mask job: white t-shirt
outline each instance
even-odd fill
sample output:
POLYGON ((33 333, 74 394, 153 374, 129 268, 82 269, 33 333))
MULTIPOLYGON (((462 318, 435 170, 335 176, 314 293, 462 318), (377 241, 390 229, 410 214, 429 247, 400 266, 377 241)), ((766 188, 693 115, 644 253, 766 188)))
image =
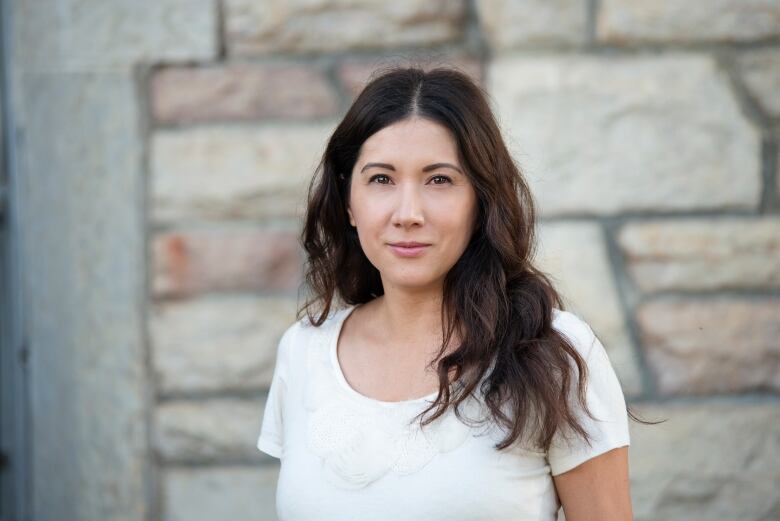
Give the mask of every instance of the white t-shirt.
MULTIPOLYGON (((553 326, 567 336, 586 361, 590 373, 586 400, 593 415, 603 421, 595 422, 577 408, 578 417, 593 439, 591 448, 578 437, 568 444, 559 432, 549 452, 530 449, 527 443, 499 452, 493 447, 505 434, 492 423, 468 426, 450 411, 420 431, 419 420, 410 422, 437 394, 402 402, 382 402, 360 394, 348 384, 337 362, 336 343, 344 321, 355 305, 332 312, 321 327, 313 327, 305 317, 291 325, 279 340, 276 363, 256 448, 281 460, 276 499, 277 516, 280 521, 334 520, 385 521, 421 520, 432 521, 556 521, 560 504, 551 478, 609 450, 629 444, 628 420, 623 392, 603 345, 584 321, 571 312, 554 309, 553 326)), ((470 396, 462 415, 476 420, 483 416, 479 402, 470 396)))

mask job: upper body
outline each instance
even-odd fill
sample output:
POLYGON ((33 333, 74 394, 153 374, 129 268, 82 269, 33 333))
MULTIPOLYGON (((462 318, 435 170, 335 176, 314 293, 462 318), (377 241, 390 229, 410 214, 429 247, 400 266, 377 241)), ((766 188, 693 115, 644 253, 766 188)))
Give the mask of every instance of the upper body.
MULTIPOLYGON (((502 435, 494 424, 468 425, 450 411, 423 429, 411 419, 435 399, 436 392, 415 399, 386 401, 370 397, 351 387, 339 361, 339 341, 346 318, 356 309, 355 305, 333 312, 319 328, 301 319, 286 330, 279 343, 275 370, 257 443, 258 449, 282 460, 277 491, 277 517, 283 521, 318 519, 361 520, 519 520, 555 521, 562 500, 558 480, 629 444, 628 420, 623 392, 603 345, 584 321, 571 312, 554 309, 553 327, 569 338, 587 364, 589 375, 586 398, 589 409, 599 421, 592 420, 578 410, 578 417, 592 437, 592 446, 558 435, 548 452, 538 450, 528 443, 519 443, 501 452, 493 448, 502 435)), ((484 415, 478 396, 472 396, 460 410, 467 419, 478 420, 484 415)))

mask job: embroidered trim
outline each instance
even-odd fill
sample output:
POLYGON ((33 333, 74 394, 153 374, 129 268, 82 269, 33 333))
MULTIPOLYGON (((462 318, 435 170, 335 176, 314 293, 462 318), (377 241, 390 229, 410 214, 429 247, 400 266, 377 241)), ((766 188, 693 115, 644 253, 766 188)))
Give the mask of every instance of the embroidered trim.
MULTIPOLYGON (((318 333, 319 343, 307 347, 307 379, 303 405, 307 411, 306 443, 308 448, 321 459, 327 478, 337 487, 351 489, 361 488, 391 472, 404 476, 419 471, 439 454, 455 450, 468 438, 473 428, 459 420, 451 409, 432 423, 422 428, 414 417, 434 401, 402 402, 386 407, 357 399, 339 385, 328 352, 330 335, 323 331, 318 333)), ((459 407, 460 414, 470 420, 478 419, 479 408, 472 396, 459 407)))

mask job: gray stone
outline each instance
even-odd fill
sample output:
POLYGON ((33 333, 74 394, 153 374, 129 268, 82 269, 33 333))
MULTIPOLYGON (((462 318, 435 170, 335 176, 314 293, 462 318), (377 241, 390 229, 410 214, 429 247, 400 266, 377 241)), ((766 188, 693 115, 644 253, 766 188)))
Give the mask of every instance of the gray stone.
POLYGON ((620 304, 607 253, 604 236, 598 225, 584 222, 546 223, 539 227, 538 251, 535 260, 540 268, 552 277, 557 290, 563 295, 567 308, 580 316, 590 325, 605 347, 624 391, 627 396, 639 394, 643 388, 634 351, 626 326, 626 319, 620 304))
POLYGON ((128 74, 19 74, 15 103, 15 151, 21 239, 19 255, 23 273, 25 333, 30 356, 27 365, 29 414, 34 426, 30 437, 31 519, 140 521, 148 518, 145 490, 152 477, 148 459, 146 408, 148 388, 144 363, 145 235, 143 213, 144 184, 137 99, 132 76, 128 74))
POLYGON ((621 230, 618 239, 633 279, 640 289, 647 292, 669 290, 717 290, 746 288, 755 289, 780 288, 780 219, 775 217, 740 219, 723 218, 711 219, 704 218, 644 221, 625 225, 621 230))
POLYGON ((776 471, 780 465, 780 405, 775 399, 760 403, 737 400, 709 401, 696 403, 643 404, 631 406, 643 419, 656 421, 667 418, 665 423, 647 426, 630 421, 630 481, 635 521, 679 520, 692 521, 730 520, 765 521, 777 519, 780 512, 780 474, 776 471))
POLYGON ((642 304, 637 311, 637 319, 648 364, 655 375, 659 394, 666 395, 697 395, 757 391, 779 391, 780 385, 780 299, 773 297, 757 297, 720 296, 711 298, 683 297, 661 297, 652 299, 642 304))
POLYGON ((612 43, 641 42, 690 42, 713 41, 742 42, 780 36, 780 3, 776 0, 712 0, 701 2, 686 0, 601 0, 597 23, 597 35, 599 39, 612 43))
POLYGON ((19 67, 26 70, 71 71, 124 70, 129 72, 137 62, 207 60, 216 57, 218 48, 217 35, 217 8, 214 0, 124 0, 108 2, 100 0, 60 0, 56 2, 44 1, 15 1, 12 14, 14 21, 15 60, 19 67))
POLYGON ((166 401, 158 404, 155 411, 154 434, 154 444, 156 452, 166 461, 207 462, 223 460, 262 459, 255 445, 259 434, 264 410, 264 401, 221 398, 192 400, 166 401))
POLYGON ((744 52, 737 58, 738 71, 750 92, 767 115, 772 118, 780 118, 780 48, 770 47, 771 48, 756 49, 744 52))
POLYGON ((440 44, 455 41, 462 36, 465 23, 466 4, 465 0, 432 0, 424 2, 413 0, 396 0, 392 2, 378 2, 371 0, 269 0, 262 2, 251 0, 225 0, 225 30, 228 53, 235 55, 267 54, 279 52, 314 53, 355 49, 374 49, 404 46, 440 44))
POLYGON ((495 49, 504 50, 526 45, 547 44, 581 44, 587 40, 587 0, 526 0, 519 2, 508 0, 479 0, 475 3, 483 32, 495 49))
POLYGON ((197 299, 155 303, 150 309, 150 331, 153 362, 159 390, 163 392, 175 392, 234 389, 258 389, 270 385, 278 341, 285 329, 295 321, 295 299, 280 297, 258 297, 250 295, 216 295, 197 299))
POLYGON ((224 219, 243 217, 257 218, 283 216, 300 218, 303 214, 307 184, 314 173, 330 133, 335 127, 335 123, 323 124, 294 124, 241 127, 220 126, 158 131, 153 134, 151 142, 151 190, 153 219, 159 222, 184 221, 195 218, 224 219))
POLYGON ((662 56, 603 56, 577 55, 497 58, 489 69, 488 82, 507 141, 537 197, 542 215, 569 214, 612 214, 628 211, 659 211, 744 208, 757 209, 761 189, 759 132, 742 116, 725 75, 710 58, 692 54, 676 53, 662 56))
POLYGON ((220 519, 234 521, 273 521, 277 520, 275 497, 279 470, 278 465, 255 467, 179 468, 171 468, 165 471, 164 496, 164 521, 212 521, 220 519))

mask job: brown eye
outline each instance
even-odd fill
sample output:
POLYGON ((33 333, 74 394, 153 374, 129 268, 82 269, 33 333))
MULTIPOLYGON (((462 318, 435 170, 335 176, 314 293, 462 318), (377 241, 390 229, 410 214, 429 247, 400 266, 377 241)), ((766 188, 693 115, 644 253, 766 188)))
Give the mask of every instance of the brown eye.
MULTIPOLYGON (((373 181, 378 178, 382 178, 389 179, 386 175, 382 174, 377 174, 371 177, 370 176, 369 183, 375 182, 373 181)), ((377 184, 387 184, 382 182, 381 182, 377 184)))
POLYGON ((434 182, 434 184, 440 185, 442 184, 451 183, 451 179, 447 176, 443 175, 437 175, 431 178, 434 180, 438 179, 442 179, 445 181, 441 182, 434 182))

